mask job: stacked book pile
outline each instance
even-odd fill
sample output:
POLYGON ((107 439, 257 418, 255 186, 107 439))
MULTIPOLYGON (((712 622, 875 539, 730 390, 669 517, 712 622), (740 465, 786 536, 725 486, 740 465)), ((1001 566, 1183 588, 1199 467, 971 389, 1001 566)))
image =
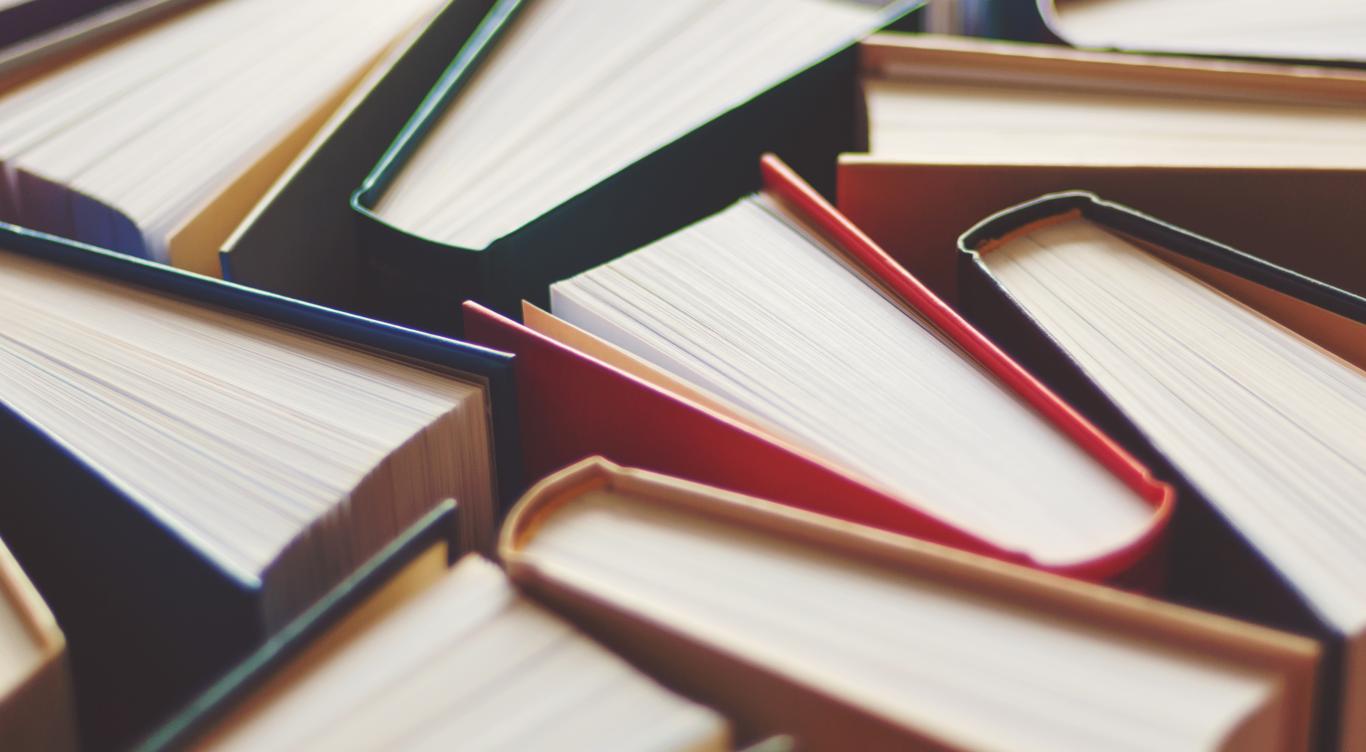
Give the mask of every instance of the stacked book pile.
POLYGON ((0 0, 0 750, 488 750, 1366 750, 1366 249, 1366 13, 1348 1, 1041 0, 1040 4, 895 0, 298 0, 0 0))

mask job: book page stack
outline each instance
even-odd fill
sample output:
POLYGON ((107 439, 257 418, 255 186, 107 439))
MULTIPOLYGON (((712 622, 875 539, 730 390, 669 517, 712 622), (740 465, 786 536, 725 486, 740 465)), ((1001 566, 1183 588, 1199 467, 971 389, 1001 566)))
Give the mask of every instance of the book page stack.
POLYGON ((435 8, 433 0, 401 0, 376 6, 367 3, 293 2, 284 7, 267 0, 221 0, 195 7, 76 60, 0 98, 0 162, 4 216, 26 226, 103 247, 207 273, 216 273, 218 247, 383 49, 435 8))

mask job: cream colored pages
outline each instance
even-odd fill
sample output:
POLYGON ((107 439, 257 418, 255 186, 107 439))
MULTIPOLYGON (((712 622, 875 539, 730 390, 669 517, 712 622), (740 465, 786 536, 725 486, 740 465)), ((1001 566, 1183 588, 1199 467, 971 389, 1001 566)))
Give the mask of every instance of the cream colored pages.
MULTIPOLYGON (((315 128, 392 40, 435 10, 437 0, 398 0, 377 4, 354 0, 304 0, 283 4, 266 0, 221 0, 188 10, 150 31, 99 51, 0 98, 0 157, 23 223, 89 242, 166 262, 174 233, 208 207, 221 212, 226 205, 215 200, 259 162, 278 173, 290 157, 279 150, 297 151, 308 138, 301 127, 315 128)), ((215 247, 227 230, 220 227, 196 243, 215 247)), ((180 249, 191 257, 209 257, 217 247, 180 249)), ((244 213, 251 201, 235 195, 235 214, 244 213)), ((259 191, 269 184, 269 175, 252 174, 259 191)))
POLYGON ((1259 102, 1066 85, 1044 86, 1013 81, 1006 65, 986 73, 968 74, 956 81, 940 75, 872 76, 864 79, 869 117, 870 151, 879 157, 946 163, 1059 164, 1339 168, 1366 167, 1366 101, 1353 106, 1269 101, 1259 102))
MULTIPOLYGON (((1271 563, 1327 624, 1348 637, 1348 661, 1361 664, 1361 636, 1366 627, 1366 524, 1362 503, 1366 490, 1366 373, 1230 298, 1086 220, 1074 220, 1029 230, 982 255, 985 264, 1013 298, 1020 302, 1219 511, 1271 563)), ((1366 718, 1363 677, 1355 675, 1343 718, 1366 718)))
POLYGON ((7 406, 56 438, 153 515, 245 582, 266 581, 267 609, 280 618, 350 571, 442 499, 456 497, 473 543, 487 543, 492 533, 493 478, 486 398, 480 385, 240 316, 206 308, 6 252, 0 254, 0 384, 7 406))
POLYGON ((738 414, 734 405, 717 400, 709 393, 699 390, 627 351, 615 346, 524 301, 522 309, 524 323, 528 328, 632 375, 648 383, 702 405, 709 409, 742 422, 754 422, 755 416, 738 414))
MULTIPOLYGON (((1275 671, 1248 669, 1238 660, 1217 658, 1175 639, 1125 637, 1090 620, 1063 617, 1028 605, 1028 599, 998 600, 864 559, 746 523, 733 509, 707 516, 618 491, 595 487, 535 513, 534 522, 505 553, 537 588, 552 587, 592 612, 621 611, 641 620, 634 630, 662 630, 684 642, 704 644, 737 662, 720 681, 742 683, 748 671, 772 672, 903 729, 951 748, 1038 750, 1081 749, 1275 749, 1288 738, 1280 677, 1275 671)), ((640 644, 653 642, 659 635, 639 633, 640 644)), ((859 728, 848 728, 848 738, 861 738, 859 728)), ((950 566, 939 560, 928 571, 950 566)))
POLYGON ((987 267, 1067 350, 1241 530, 1297 583, 1330 620, 1349 633, 1366 628, 1366 581, 1356 574, 1366 571, 1366 518, 1358 507, 1366 484, 1366 373, 1092 222, 1080 219, 1039 227, 982 255, 987 267))
POLYGON ((839 49, 868 28, 885 3, 850 0, 672 0, 666 3, 631 0, 539 0, 528 4, 421 143, 375 206, 379 215, 405 231, 464 248, 482 248, 661 147, 839 49))
POLYGON ((441 580, 333 652, 324 663, 308 667, 268 703, 238 714, 204 738, 196 749, 237 750, 327 749, 332 750, 534 750, 695 751, 729 749, 726 722, 713 712, 675 696, 557 618, 520 597, 494 565, 476 557, 467 557, 441 580))
POLYGON ((747 199, 710 218, 622 258, 550 287, 554 314, 664 370, 765 430, 857 475, 901 499, 1008 550, 1016 550, 1047 564, 1075 563, 1131 543, 1149 528, 1153 508, 923 322, 850 269, 839 251, 814 235, 763 196, 747 199))
POLYGON ((1366 61, 1366 6, 1356 0, 1115 0, 1054 0, 1051 25, 1067 42, 1079 46, 1255 57, 1366 61))

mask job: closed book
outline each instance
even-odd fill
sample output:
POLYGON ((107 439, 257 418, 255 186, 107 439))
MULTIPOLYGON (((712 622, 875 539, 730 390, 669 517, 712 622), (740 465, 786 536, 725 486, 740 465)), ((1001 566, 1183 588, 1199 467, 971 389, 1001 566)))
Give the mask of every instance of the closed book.
POLYGON ((0 92, 0 160, 8 177, 0 188, 0 218, 26 227, 215 276, 220 273, 219 249, 260 197, 389 47, 434 13, 436 0, 352 5, 292 3, 286 6, 255 0, 224 0, 205 3, 178 3, 151 22, 98 44, 77 49, 59 64, 45 65, 22 85, 0 92))
POLYGON ((1326 748, 1358 749, 1363 740, 1361 624, 1354 612, 1361 600, 1334 584, 1359 582, 1354 552, 1361 550, 1353 510, 1366 484, 1360 468, 1351 464, 1362 450, 1351 401, 1366 392, 1366 300, 1083 191, 1050 195, 994 215, 963 235, 961 304, 967 316, 1060 394, 1179 488, 1186 502, 1173 519, 1167 597, 1318 637, 1325 642, 1318 734, 1326 748), (1052 299, 1085 317, 1086 342, 1071 315, 1060 315, 1052 299))
MULTIPOLYGON (((543 1, 504 0, 496 5, 443 74, 351 200, 358 218, 362 264, 360 296, 375 317, 433 331, 459 332, 461 302, 470 299, 515 316, 522 299, 545 305, 548 283, 590 267, 717 210, 756 185, 750 165, 765 150, 779 153, 829 191, 834 154, 857 146, 854 112, 840 104, 853 96, 854 41, 910 11, 917 3, 831 0, 639 7, 618 20, 606 5, 576 8, 580 34, 610 35, 599 55, 574 46, 575 37, 556 38, 556 23, 546 19, 568 7, 543 1), (559 44, 574 62, 565 64, 547 51, 539 63, 550 68, 507 80, 533 83, 548 75, 583 69, 582 78, 566 77, 563 92, 587 87, 572 103, 563 95, 517 92, 517 99, 476 110, 463 109, 488 70, 516 72, 520 60, 504 56, 505 47, 526 59, 559 44), (402 194, 411 202, 437 205, 461 224, 507 214, 507 220, 451 234, 428 230, 423 211, 395 209, 402 194), (488 132, 468 161, 439 162, 430 152, 475 126, 488 132), (603 60, 615 60, 609 71, 632 71, 658 48, 671 64, 651 76, 604 75, 603 60), (615 106, 597 104, 607 115, 588 118, 584 103, 597 90, 620 92, 615 106), (584 128, 538 143, 534 133, 585 118, 584 128), (711 76, 703 90, 678 78, 681 65, 692 65, 711 76), (441 183, 486 176, 446 198, 441 183), (688 26, 690 37, 671 37, 695 17, 718 27, 688 26), (617 143, 635 126, 643 133, 630 148, 617 143), (523 155, 546 154, 544 162, 510 164, 523 155), (590 130, 618 120, 614 135, 590 130), (658 115, 680 107, 675 126, 658 115), (690 52, 703 44, 712 45, 703 56, 690 52), (572 151, 554 144, 582 141, 572 151), (656 102, 652 109, 640 112, 640 101, 656 102), (554 179, 530 180, 536 174, 554 175, 554 179), (573 160, 593 160, 588 170, 573 160), (537 120, 527 113, 543 105, 537 120), (735 69, 717 78, 724 64, 735 69), (613 111, 639 113, 629 119, 613 111)), ((482 100, 496 100, 500 92, 479 88, 482 100)))
MULTIPOLYGON (((1098 553, 1096 540, 1085 535, 1071 541, 1090 551, 1058 557, 1056 545, 1027 550, 1022 539, 1006 544, 970 524, 953 522, 953 515, 883 481, 876 481, 830 454, 708 396, 680 385, 669 373, 564 324, 546 326, 549 314, 532 314, 540 331, 533 331, 473 302, 466 305, 468 335, 472 340, 515 355, 525 463, 528 475, 539 475, 589 454, 604 454, 616 460, 757 495, 840 518, 1089 579, 1112 580, 1150 588, 1161 575, 1161 533, 1174 501, 1169 488, 1153 482, 1150 474, 1016 365, 899 267, 780 162, 770 157, 762 163, 767 195, 786 206, 843 249, 894 296, 955 345, 955 354, 991 374, 1006 394, 1032 407, 1039 432, 1059 431, 1069 446, 1082 448, 1087 463, 1098 462, 1109 479, 1121 482, 1123 503, 1135 502, 1141 519, 1133 536, 1098 553)), ((981 461, 1009 452, 999 443, 981 461)), ((850 375, 867 364, 849 364, 850 375)))
POLYGON ((345 621, 357 614, 357 621, 402 602, 412 592, 429 583, 432 570, 445 570, 460 549, 455 502, 448 499, 425 515, 281 631, 222 674, 206 689, 182 705, 182 709, 136 745, 139 750, 183 749, 201 737, 269 683, 272 677, 303 656, 313 645, 324 640, 329 630, 343 630, 345 621))
POLYGON ((1316 647, 1310 640, 884 533, 711 487, 590 458, 537 484, 510 513, 499 550, 510 575, 522 588, 676 688, 734 717, 740 736, 785 731, 805 750, 994 749, 1310 749, 1316 647))
POLYGON ((403 545, 387 553, 290 629, 290 634, 261 650, 193 703, 187 711, 139 747, 143 750, 182 749, 207 750, 313 748, 463 747, 492 750, 540 749, 721 751, 731 749, 728 722, 716 712, 676 696, 556 616, 519 594, 496 566, 473 553, 450 566, 446 548, 430 536, 410 535, 403 545))
POLYGON ((904 34, 880 34, 861 45, 863 83, 870 130, 870 151, 840 157, 837 192, 840 209, 935 291, 953 301, 956 291, 955 240, 963 229, 1000 208, 1050 192, 1075 189, 1092 191, 1358 294, 1366 293, 1366 263, 1352 239, 1366 230, 1353 202, 1366 185, 1361 136, 1366 128, 1366 75, 1338 69, 1077 51, 1060 47, 904 34))
POLYGON ((129 738, 305 609, 385 540, 440 500, 433 488, 461 497, 465 546, 488 545, 503 500, 518 493, 520 466, 510 356, 0 224, 7 295, 6 397, 0 427, 9 448, 2 461, 14 501, 0 510, 0 530, 68 633, 86 737, 113 745, 129 738), (435 450, 441 461, 420 459, 435 450))

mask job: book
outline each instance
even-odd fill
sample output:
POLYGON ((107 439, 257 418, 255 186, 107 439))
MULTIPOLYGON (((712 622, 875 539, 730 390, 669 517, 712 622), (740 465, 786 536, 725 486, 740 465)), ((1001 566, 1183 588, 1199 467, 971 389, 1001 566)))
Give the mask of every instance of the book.
POLYGON ((388 148, 391 135, 399 132, 460 48, 479 26, 495 0, 449 0, 433 19, 393 45, 289 165, 219 250, 224 279, 295 298, 344 310, 363 312, 369 308, 361 287, 360 250, 350 198, 388 148))
POLYGON ((179 711, 132 747, 143 751, 185 748, 262 690, 277 675, 312 650, 323 651, 313 646, 329 640, 328 634, 350 635, 374 620, 374 616, 388 612, 440 576, 461 550, 457 506, 453 499, 446 499, 420 518, 290 623, 213 681, 209 687, 186 702, 182 699, 179 711))
POLYGON ((740 734, 782 729, 804 749, 1109 749, 1309 749, 1316 647, 1310 640, 978 557, 594 458, 540 482, 508 515, 499 549, 509 575, 520 587, 665 681, 732 717, 740 734))
POLYGON ((1350 0, 1304 0, 1291 4, 1265 0, 1089 0, 1038 0, 1039 11, 1048 28, 1066 43, 1082 47, 1248 58, 1259 58, 1366 66, 1366 43, 1360 33, 1366 22, 1366 10, 1350 0))
MULTIPOLYGON (((730 750, 728 723, 717 713, 673 694, 562 620, 518 593, 494 564, 472 553, 447 570, 443 551, 433 549, 352 610, 297 655, 274 671, 262 684, 195 737, 179 739, 178 748, 205 750, 316 748, 441 748, 502 749, 730 750)), ((171 747, 151 744, 147 750, 171 747)))
POLYGON ((65 637, 42 598, 8 549, 0 541, 0 744, 9 749, 40 749, 58 752, 77 749, 75 717, 65 637))
POLYGON ((841 517, 1083 577, 1105 579, 1154 574, 1156 547, 1173 499, 1165 488, 1055 398, 893 263, 780 162, 770 156, 763 162, 766 192, 616 262, 551 287, 556 317, 647 362, 622 369, 527 334, 476 307, 467 325, 474 340, 516 354, 520 397, 528 421, 523 430, 529 473, 594 452, 730 487, 768 493, 772 498, 841 517), (701 276, 674 277, 662 287, 628 273, 657 254, 695 245, 693 238, 719 252, 690 256, 684 263, 701 276), (613 281, 620 274, 634 301, 674 306, 679 329, 657 329, 678 345, 664 345, 643 335, 658 324, 621 297, 589 297, 613 281), (708 319, 697 301, 672 300, 670 291, 688 288, 705 296, 716 320, 708 319), (745 358, 706 338, 707 331, 726 332, 738 352, 769 336, 745 358), (755 288, 742 293, 716 285, 719 278, 755 280, 755 288), (699 403, 674 393, 679 381, 707 398, 699 403), (731 309, 746 299, 758 301, 763 310, 731 309), (729 384, 758 384, 756 392, 735 391, 729 384), (842 321, 814 311, 849 311, 842 321), (760 333, 757 320, 774 322, 760 333), (818 325, 824 317, 838 333, 818 325))
POLYGON ((1084 193, 1058 194, 1000 213, 966 233, 961 246, 972 285, 964 290, 963 307, 1005 347, 1184 491, 1185 503, 1173 524, 1168 584, 1176 598, 1322 637, 1328 645, 1323 686, 1324 745, 1354 750, 1366 742, 1366 615, 1358 575, 1366 537, 1358 507, 1366 480, 1366 449, 1359 430, 1366 418, 1366 300, 1084 193))
POLYGON ((5 319, 0 374, 6 389, 0 428, 8 448, 0 462, 12 495, 0 513, 0 529, 71 637, 84 723, 94 739, 122 740, 287 622, 443 497, 461 500, 462 546, 489 549, 502 499, 520 490, 509 356, 397 328, 0 224, 0 316, 5 319), (137 694, 122 692, 130 674, 140 677, 137 694))
POLYGON ((934 317, 928 295, 878 253, 852 251, 839 236, 807 220, 813 200, 798 190, 763 192, 621 258, 551 286, 552 314, 638 357, 721 404, 730 415, 813 454, 963 530, 1045 565, 1069 567, 1132 546, 1152 533, 1152 507, 1137 487, 1126 485, 1103 465, 1107 457, 1089 453, 1038 403, 1017 388, 1024 374, 1001 361, 995 370, 974 346, 984 342, 955 320, 934 317), (976 459, 974 453, 989 444, 994 448, 990 462, 976 459))
POLYGON ((1086 188, 1356 293, 1366 293, 1366 267, 1351 238, 1366 230, 1352 200, 1366 185, 1361 134, 1366 131, 1366 77, 1356 71, 1082 52, 1047 46, 883 33, 862 44, 862 75, 869 118, 871 152, 840 157, 838 199, 841 210, 933 289, 953 301, 956 291, 955 240, 964 228, 1002 207, 1055 191, 1086 188))
POLYGON ((102 46, 0 97, 0 165, 5 175, 0 217, 30 228, 208 274, 218 274, 218 251, 224 240, 300 148, 394 39, 434 11, 434 0, 403 0, 384 4, 315 2, 292 3, 285 9, 265 0, 227 0, 188 7, 113 44, 102 46))
POLYGON ((852 91, 852 42, 913 9, 909 0, 782 0, 632 4, 504 0, 496 4, 351 199, 360 216, 361 296, 378 318, 434 331, 459 333, 461 300, 472 299, 514 316, 522 298, 544 305, 548 282, 573 274, 714 211, 755 186, 751 160, 772 150, 819 176, 831 175, 833 155, 854 145, 854 112, 825 103, 845 100, 852 91))

